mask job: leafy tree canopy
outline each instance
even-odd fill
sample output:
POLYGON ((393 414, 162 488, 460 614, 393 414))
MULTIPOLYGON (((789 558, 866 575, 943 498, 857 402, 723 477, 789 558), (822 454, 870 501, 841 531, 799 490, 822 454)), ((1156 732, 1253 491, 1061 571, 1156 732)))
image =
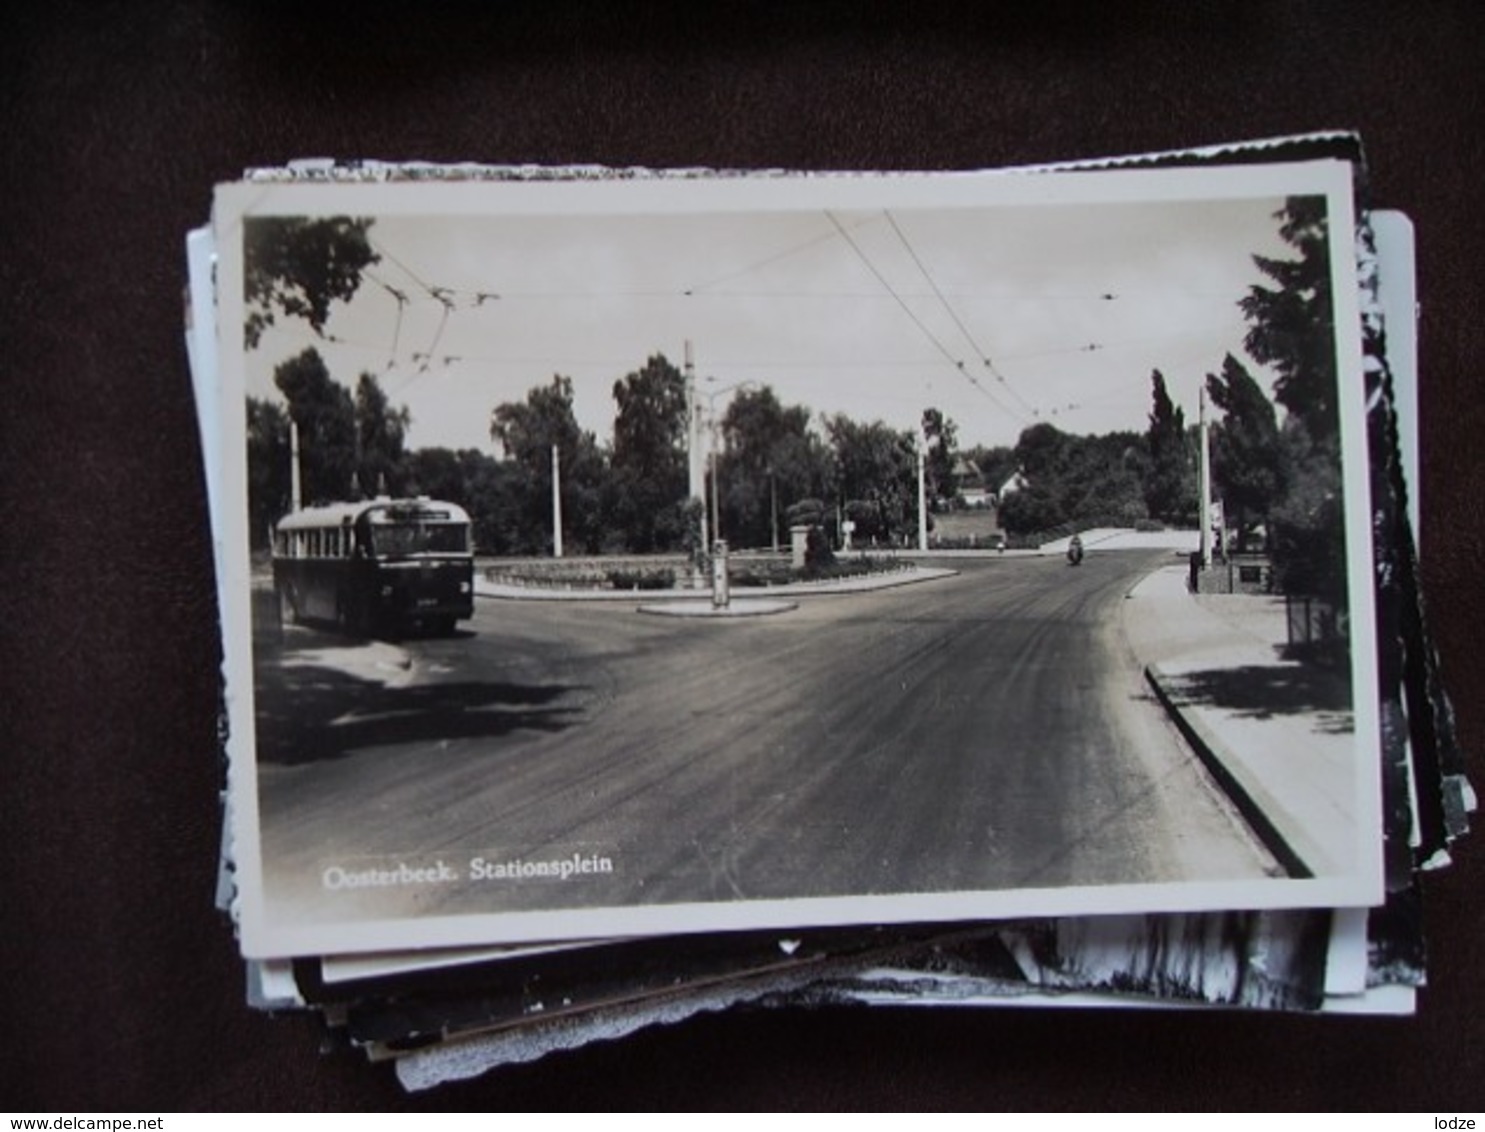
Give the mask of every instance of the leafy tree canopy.
POLYGON ((362 495, 401 494, 404 489, 404 450, 406 433, 411 423, 410 413, 406 407, 392 408, 375 375, 363 372, 358 381, 355 394, 357 457, 356 476, 362 495))
POLYGON ((1024 429, 1014 450, 1027 481, 1026 487, 1007 493, 1001 502, 1001 523, 1016 534, 1046 531, 1071 525, 1132 525, 1147 517, 1144 490, 1150 463, 1145 435, 1132 432, 1115 432, 1100 436, 1080 436, 1065 433, 1045 421, 1024 429))
POLYGON ((1061 463, 1066 449, 1072 438, 1051 424, 1043 422, 1030 426, 1022 431, 1015 447, 1016 456, 1022 471, 1030 478, 1037 479, 1050 474, 1055 474, 1061 463))
POLYGON ((686 451, 687 401, 684 375, 661 354, 655 354, 640 368, 614 384, 613 394, 617 407, 611 463, 614 495, 612 517, 625 548, 639 553, 680 547, 687 537, 685 498, 687 487, 686 451))
POLYGON ((280 364, 274 371, 275 384, 288 402, 290 418, 298 427, 302 474, 301 491, 305 505, 347 500, 352 497, 352 480, 356 465, 356 411, 350 392, 332 379, 321 355, 314 348, 310 348, 280 364))
POLYGON ((925 455, 925 474, 927 494, 930 501, 952 498, 954 481, 953 472, 957 441, 957 430, 953 421, 944 416, 941 410, 930 407, 924 410, 922 418, 922 431, 927 447, 925 455))
POLYGON ((271 401, 248 397, 247 402, 247 427, 246 431, 250 545, 256 550, 268 546, 270 529, 290 508, 290 451, 288 415, 281 406, 271 401))
POLYGON ((501 403, 492 414, 491 435, 509 457, 534 469, 545 467, 552 447, 556 446, 564 459, 579 455, 584 449, 596 449, 596 439, 579 427, 574 410, 572 380, 567 377, 555 374, 550 384, 532 388, 524 401, 501 403))
POLYGON ((604 516, 605 504, 611 501, 606 457, 592 433, 580 429, 574 412, 572 380, 557 374, 548 385, 531 388, 524 401, 501 403, 491 417, 491 435, 520 472, 516 493, 521 514, 515 526, 522 541, 515 549, 522 553, 539 553, 549 548, 551 537, 552 450, 555 445, 559 455, 565 536, 586 553, 603 550, 608 532, 604 516))
POLYGON ((1144 499, 1150 515, 1167 522, 1182 523, 1195 517, 1197 490, 1193 455, 1188 441, 1183 410, 1170 399, 1163 374, 1156 369, 1152 374, 1152 403, 1146 440, 1150 463, 1144 486, 1144 499))
POLYGON ((1243 345, 1254 360, 1276 370, 1275 397, 1279 404, 1303 420, 1310 435, 1317 443, 1335 435, 1338 428, 1336 371, 1333 332, 1333 313, 1325 199, 1319 196, 1291 197, 1275 216, 1280 222, 1280 236, 1297 252, 1294 258, 1282 259, 1254 256, 1254 263, 1276 286, 1254 285, 1238 305, 1251 324, 1243 345))
POLYGON ((772 528, 777 516, 780 527, 787 524, 783 517, 797 500, 821 498, 830 493, 830 456, 819 436, 812 427, 810 410, 802 406, 784 406, 769 386, 740 390, 731 401, 721 423, 724 452, 719 465, 725 530, 735 545, 770 546, 777 535, 772 528))
POLYGON ((614 384, 613 395, 617 408, 614 429, 613 459, 615 467, 641 478, 660 476, 670 478, 679 470, 684 472, 687 400, 684 374, 660 353, 650 357, 644 366, 614 384))
POLYGON ((244 296, 247 315, 244 329, 247 348, 256 348, 265 329, 274 324, 276 314, 305 319, 318 334, 323 332, 333 302, 349 300, 359 288, 365 269, 380 261, 367 236, 372 220, 341 217, 314 219, 302 217, 257 217, 246 220, 244 232, 244 296))
POLYGON ((834 453, 838 492, 843 500, 861 502, 874 510, 877 530, 883 537, 895 538, 906 532, 916 513, 916 443, 912 432, 894 430, 879 420, 865 425, 840 413, 826 419, 826 432, 834 453))
POLYGON ((1280 437, 1287 489, 1271 510, 1270 546, 1280 586, 1286 592, 1320 597, 1339 611, 1348 605, 1341 467, 1331 441, 1316 443, 1301 419, 1292 416, 1285 421, 1280 437))
POLYGON ((1227 510, 1235 515, 1240 539, 1245 538, 1252 520, 1266 518, 1283 492, 1279 430, 1274 407, 1247 369, 1230 353, 1224 360, 1221 373, 1207 376, 1207 391, 1214 405, 1223 413, 1223 419, 1212 431, 1212 476, 1227 510))

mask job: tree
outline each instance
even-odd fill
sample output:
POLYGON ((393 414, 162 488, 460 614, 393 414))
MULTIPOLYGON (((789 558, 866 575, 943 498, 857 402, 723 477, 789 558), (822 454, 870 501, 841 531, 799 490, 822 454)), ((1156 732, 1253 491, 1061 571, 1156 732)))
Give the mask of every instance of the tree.
POLYGON ((840 413, 827 419, 825 428, 835 457, 837 490, 848 514, 857 522, 857 538, 864 537, 862 523, 884 541, 897 542, 916 525, 916 443, 912 432, 894 430, 880 421, 862 425, 840 413))
POLYGON ((1033 480, 1047 476, 1055 476, 1059 472, 1068 446, 1073 438, 1049 423, 1042 422, 1031 426, 1022 431, 1014 448, 1020 469, 1028 478, 1033 480))
POLYGON ((1235 514, 1240 546, 1245 542, 1254 520, 1266 523, 1284 488, 1278 427, 1274 407, 1247 369, 1229 353, 1223 361, 1221 375, 1207 375, 1207 391, 1215 406, 1223 412, 1223 420, 1212 429, 1212 476, 1228 515, 1235 514))
POLYGON ((924 410, 922 418, 922 433, 926 447, 925 458, 925 479, 927 496, 931 506, 938 507, 938 501, 951 502, 955 493, 953 472, 957 437, 956 425, 938 409, 930 407, 924 410))
POLYGON ((1066 513, 1052 488, 1045 485, 1030 483, 1025 487, 1006 494, 1001 501, 999 520, 1004 529, 1016 535, 1050 530, 1062 526, 1067 520, 1066 513))
POLYGON ((1311 441, 1322 444, 1338 434, 1337 375, 1333 333, 1333 313, 1325 197, 1300 196, 1290 197, 1274 217, 1280 221, 1280 235, 1298 254, 1294 259, 1253 258, 1260 271, 1277 285, 1271 288, 1254 284, 1239 305, 1251 324, 1243 345, 1256 362, 1271 366, 1278 375, 1274 386, 1276 402, 1303 421, 1311 441))
POLYGON ((474 449, 462 449, 457 453, 464 486, 463 504, 471 516, 475 546, 482 552, 496 554, 512 554, 519 548, 522 531, 522 478, 519 468, 474 449))
POLYGON ((445 447, 430 447, 415 450, 408 454, 405 463, 406 489, 409 494, 423 494, 432 498, 456 503, 467 508, 469 500, 466 480, 459 453, 445 447))
POLYGON ((1254 258, 1258 267, 1276 286, 1253 286, 1240 305, 1251 326, 1244 342, 1250 356, 1276 371, 1275 399, 1288 412, 1275 440, 1282 489, 1270 507, 1270 541, 1276 576, 1284 592, 1320 597, 1340 612, 1348 606, 1338 410, 1338 374, 1333 342, 1333 312, 1327 218, 1324 197, 1290 197, 1274 217, 1280 221, 1280 235, 1297 253, 1293 259, 1254 258))
POLYGON ((350 499, 356 460, 356 412, 350 393, 342 386, 333 381, 323 360, 315 349, 310 348, 280 364, 274 371, 274 382, 288 402, 288 415, 297 427, 302 476, 301 483, 302 502, 307 505, 350 499))
POLYGON ((407 455, 405 466, 408 491, 459 504, 469 512, 476 549, 482 553, 507 554, 521 549, 522 473, 513 463, 498 461, 487 454, 474 449, 453 450, 441 447, 416 449, 407 455))
POLYGON ((407 408, 392 409, 376 377, 369 373, 363 373, 358 380, 355 396, 357 454, 356 469, 357 482, 363 497, 378 494, 401 494, 404 483, 405 437, 411 422, 410 414, 407 408))
POLYGON ((613 394, 617 407, 611 464, 615 497, 614 517, 628 549, 637 553, 678 548, 685 538, 685 506, 687 495, 687 400, 684 374, 660 354, 652 355, 641 369, 614 383, 613 394))
POLYGON ((350 300, 359 287, 365 269, 381 259, 372 249, 367 234, 373 220, 341 216, 318 219, 302 217, 253 217, 244 222, 244 298, 247 314, 244 330, 247 349, 256 348, 265 329, 274 324, 276 314, 305 319, 318 335, 323 332, 333 302, 350 300))
POLYGON ((1007 494, 1002 501, 1000 517, 1005 528, 1015 533, 1048 531, 1069 525, 1086 526, 1105 524, 1132 525, 1148 516, 1143 494, 1150 464, 1144 435, 1126 431, 1094 437, 1067 435, 1048 423, 1040 423, 1023 430, 1014 452, 1027 482, 1021 489, 1007 494))
POLYGON ((525 401, 502 403, 492 413, 491 435, 519 471, 519 492, 522 502, 517 538, 521 552, 538 553, 551 549, 552 451, 554 445, 559 453, 564 526, 575 542, 591 553, 603 549, 602 501, 606 472, 604 456, 592 433, 581 430, 574 413, 572 379, 556 374, 549 385, 531 388, 525 401))
POLYGON ((1065 451, 1061 478, 1063 506, 1070 522, 1080 526, 1108 525, 1132 526, 1148 517, 1143 491, 1148 474, 1149 460, 1144 435, 1126 430, 1100 436, 1072 437, 1065 451))
POLYGON ((1333 458, 1333 442, 1315 443, 1302 419, 1292 415, 1286 420, 1280 436, 1287 490, 1271 511, 1271 551, 1279 588, 1286 593, 1319 597, 1338 611, 1348 607, 1342 481, 1339 461, 1333 458))
POLYGON ((740 390, 733 398, 721 422, 723 449, 718 468, 725 535, 736 546, 772 546, 775 537, 774 522, 799 500, 819 498, 829 493, 830 457, 820 437, 811 426, 811 415, 807 407, 782 405, 771 387, 740 390))
POLYGON ((250 546, 256 550, 268 547, 271 528, 290 508, 290 459, 289 418, 283 408, 271 401, 248 397, 246 434, 250 546))
POLYGON ((1155 369, 1152 373, 1152 406, 1146 440, 1149 457, 1149 468, 1144 485, 1144 499, 1150 516, 1169 523, 1182 524, 1194 521, 1197 502, 1197 489, 1191 449, 1188 444, 1183 410, 1171 401, 1162 372, 1155 369))

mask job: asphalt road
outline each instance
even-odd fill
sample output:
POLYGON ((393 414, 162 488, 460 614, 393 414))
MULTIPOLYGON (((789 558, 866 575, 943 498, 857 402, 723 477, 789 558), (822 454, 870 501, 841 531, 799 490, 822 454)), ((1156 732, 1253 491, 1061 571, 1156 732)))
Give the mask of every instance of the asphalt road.
POLYGON ((1057 557, 956 562, 959 576, 879 592, 807 598, 791 613, 723 621, 655 617, 627 604, 481 601, 467 631, 452 639, 355 643, 315 629, 289 628, 280 648, 260 650, 258 736, 265 882, 272 910, 286 920, 868 894, 949 892, 1264 877, 1276 868, 1202 771, 1149 694, 1121 623, 1125 593, 1165 555, 1103 553, 1072 569, 1057 557), (325 870, 427 866, 438 860, 459 873, 460 882, 326 890, 325 870), (562 880, 472 879, 472 865, 562 859, 607 859, 612 871, 562 880))

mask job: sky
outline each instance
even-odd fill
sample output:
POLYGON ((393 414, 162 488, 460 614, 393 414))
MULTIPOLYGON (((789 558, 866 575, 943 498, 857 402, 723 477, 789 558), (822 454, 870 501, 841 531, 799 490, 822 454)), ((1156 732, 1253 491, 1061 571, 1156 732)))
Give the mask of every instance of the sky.
POLYGON ((1267 388, 1273 378, 1242 352, 1246 324, 1236 303, 1263 278, 1252 256, 1289 257, 1274 220, 1282 195, 1255 197, 918 207, 912 200, 740 211, 425 215, 396 211, 375 216, 369 235, 380 256, 349 303, 336 304, 322 339, 305 323, 282 318, 244 362, 247 393, 274 399, 273 367, 311 345, 320 351, 335 379, 352 388, 361 372, 375 373, 392 402, 411 411, 408 445, 497 450, 488 436, 491 411, 561 374, 573 378, 578 421, 604 441, 612 435, 613 385, 658 352, 679 366, 689 340, 702 399, 720 416, 738 390, 770 385, 783 403, 912 429, 927 406, 939 408, 956 424, 959 446, 1013 444, 1024 427, 1043 421, 1080 435, 1147 427, 1153 369, 1162 370, 1172 396, 1194 423, 1199 384, 1232 351, 1267 388))

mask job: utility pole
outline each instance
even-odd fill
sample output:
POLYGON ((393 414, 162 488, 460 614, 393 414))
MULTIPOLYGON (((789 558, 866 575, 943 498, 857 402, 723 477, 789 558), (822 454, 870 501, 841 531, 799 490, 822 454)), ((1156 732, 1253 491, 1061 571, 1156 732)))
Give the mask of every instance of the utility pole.
POLYGON ((302 495, 299 435, 297 423, 291 415, 290 420, 291 504, 291 511, 299 511, 302 507, 302 495))
POLYGON ((700 522, 700 544, 704 554, 710 546, 705 498, 705 453, 701 401, 696 386, 692 343, 688 338, 684 343, 684 372, 687 406, 688 498, 702 503, 700 522))
POLYGON ((716 422, 714 412, 711 419, 708 451, 710 468, 713 535, 714 539, 722 539, 720 514, 717 452, 716 422))
POLYGON ((1210 457, 1205 384, 1199 388, 1199 473, 1198 477, 1200 538, 1199 545, 1200 564, 1202 569, 1209 567, 1211 562, 1210 532, 1211 518, 1210 457))
POLYGON ((551 445, 553 537, 554 558, 563 558, 562 512, 560 486, 560 456, 558 444, 551 445))
POLYGON ((920 424, 916 437, 916 458, 918 509, 918 548, 920 552, 926 552, 928 547, 927 511, 926 506, 926 435, 920 424))

